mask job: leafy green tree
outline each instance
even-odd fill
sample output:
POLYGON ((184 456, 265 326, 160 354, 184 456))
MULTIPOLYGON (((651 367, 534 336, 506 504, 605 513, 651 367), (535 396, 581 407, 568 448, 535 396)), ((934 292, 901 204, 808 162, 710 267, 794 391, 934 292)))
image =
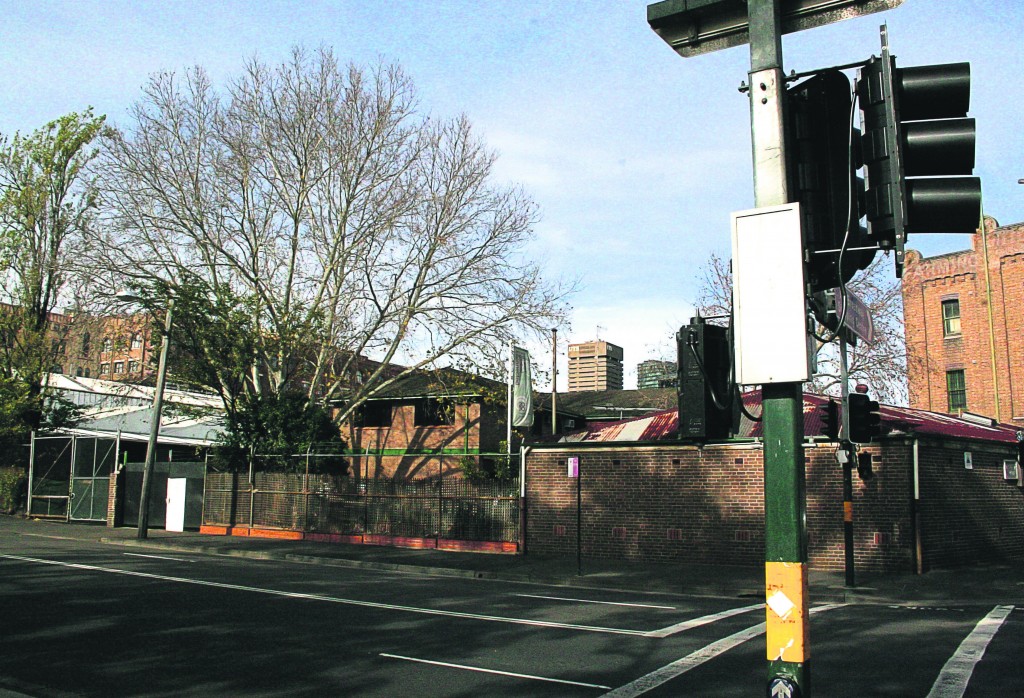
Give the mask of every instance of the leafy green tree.
POLYGON ((0 277, 3 281, 0 314, 0 377, 20 385, 4 393, 17 398, 17 402, 4 408, 6 414, 21 414, 24 431, 41 426, 44 412, 43 376, 53 366, 61 349, 63 327, 54 325, 52 311, 63 298, 70 280, 71 262, 89 245, 89 229, 98 205, 98 193, 90 167, 98 151, 91 145, 102 130, 105 116, 94 116, 90 108, 81 114, 73 113, 61 117, 29 135, 0 136, 0 277))
MULTIPOLYGON (((285 470, 299 470, 305 468, 305 461, 289 458, 316 448, 313 452, 317 453, 326 445, 337 454, 344 446, 337 426, 326 409, 310 402, 302 393, 287 392, 282 394, 270 394, 248 399, 227 417, 225 445, 228 461, 237 467, 246 467, 259 458, 268 461, 285 470)), ((329 460, 313 459, 313 471, 327 470, 341 474, 348 468, 343 458, 329 460)))

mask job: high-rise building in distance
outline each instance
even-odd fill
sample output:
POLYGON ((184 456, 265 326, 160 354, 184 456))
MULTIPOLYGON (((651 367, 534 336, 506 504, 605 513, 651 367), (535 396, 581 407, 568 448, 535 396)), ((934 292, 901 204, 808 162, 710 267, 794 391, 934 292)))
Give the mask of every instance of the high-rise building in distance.
POLYGON ((608 342, 596 340, 593 341, 569 345, 568 362, 568 392, 575 392, 599 390, 621 390, 623 386, 623 348, 608 342))
POLYGON ((637 389, 643 389, 673 387, 677 385, 678 378, 676 362, 650 359, 642 362, 637 366, 637 389))

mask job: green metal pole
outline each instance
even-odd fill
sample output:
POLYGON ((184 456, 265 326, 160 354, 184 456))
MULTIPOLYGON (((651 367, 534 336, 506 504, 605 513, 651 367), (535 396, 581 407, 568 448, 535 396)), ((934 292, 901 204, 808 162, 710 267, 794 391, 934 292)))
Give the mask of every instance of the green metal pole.
MULTIPOLYGON (((767 670, 767 695, 772 696, 810 696, 810 689, 806 535, 805 530, 805 482, 804 478, 802 386, 799 382, 762 385, 763 412, 766 561, 765 569, 767 670)), ((785 151, 785 81, 782 59, 780 0, 748 0, 748 11, 751 63, 749 92, 756 206, 765 207, 790 203, 785 151)))

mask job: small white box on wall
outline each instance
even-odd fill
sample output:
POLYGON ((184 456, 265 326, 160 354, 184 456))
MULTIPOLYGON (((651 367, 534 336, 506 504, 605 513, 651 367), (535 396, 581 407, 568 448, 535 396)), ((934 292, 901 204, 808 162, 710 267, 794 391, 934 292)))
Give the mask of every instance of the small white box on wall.
POLYGON ((1019 479, 1019 468, 1016 460, 1003 460, 1003 465, 1004 479, 1016 481, 1019 479))
POLYGON ((971 452, 964 452, 964 465, 965 469, 973 469, 972 454, 971 452))

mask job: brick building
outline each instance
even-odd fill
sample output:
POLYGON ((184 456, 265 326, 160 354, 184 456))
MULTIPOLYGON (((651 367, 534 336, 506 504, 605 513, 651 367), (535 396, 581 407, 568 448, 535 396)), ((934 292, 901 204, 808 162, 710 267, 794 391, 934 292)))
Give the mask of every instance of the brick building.
POLYGON ((985 230, 973 238, 972 249, 929 258, 911 250, 906 257, 902 288, 908 360, 910 403, 915 408, 952 413, 964 411, 991 416, 998 421, 1024 425, 1024 244, 1024 223, 1000 227, 993 218, 985 218, 985 230))
POLYGON ((452 370, 436 372, 417 372, 406 376, 368 400, 359 410, 353 422, 342 426, 342 437, 351 440, 352 466, 357 476, 365 478, 387 477, 412 480, 439 477, 460 472, 464 458, 476 462, 494 460, 507 436, 506 384, 452 370))
MULTIPOLYGON (((48 314, 47 368, 49 372, 77 377, 139 383, 155 373, 153 353, 159 349, 150 345, 151 327, 145 315, 98 315, 76 312, 59 313, 53 312, 48 314)), ((13 306, 0 303, 0 313, 16 312, 13 306)), ((3 341, 14 342, 13 338, 5 337, 3 341)))
MULTIPOLYGON (((760 425, 745 419, 740 428, 745 438, 700 447, 676 442, 677 412, 668 411, 629 422, 595 427, 563 438, 559 443, 532 444, 526 460, 526 551, 538 554, 575 554, 577 543, 577 485, 582 503, 580 532, 582 555, 646 561, 685 561, 756 566, 764 562, 764 480, 760 425), (579 457, 580 480, 567 476, 567 457, 579 457)), ((882 418, 888 433, 865 450, 872 454, 872 474, 866 480, 854 475, 854 522, 856 567, 872 571, 907 571, 1024 556, 1024 511, 1014 427, 1003 425, 986 426, 957 418, 910 409, 882 406, 882 418)), ((842 469, 835 460, 836 445, 821 435, 825 399, 807 394, 804 399, 807 514, 810 566, 819 569, 843 570, 844 562, 842 469)), ((759 411, 758 398, 747 395, 748 409, 759 411)))

